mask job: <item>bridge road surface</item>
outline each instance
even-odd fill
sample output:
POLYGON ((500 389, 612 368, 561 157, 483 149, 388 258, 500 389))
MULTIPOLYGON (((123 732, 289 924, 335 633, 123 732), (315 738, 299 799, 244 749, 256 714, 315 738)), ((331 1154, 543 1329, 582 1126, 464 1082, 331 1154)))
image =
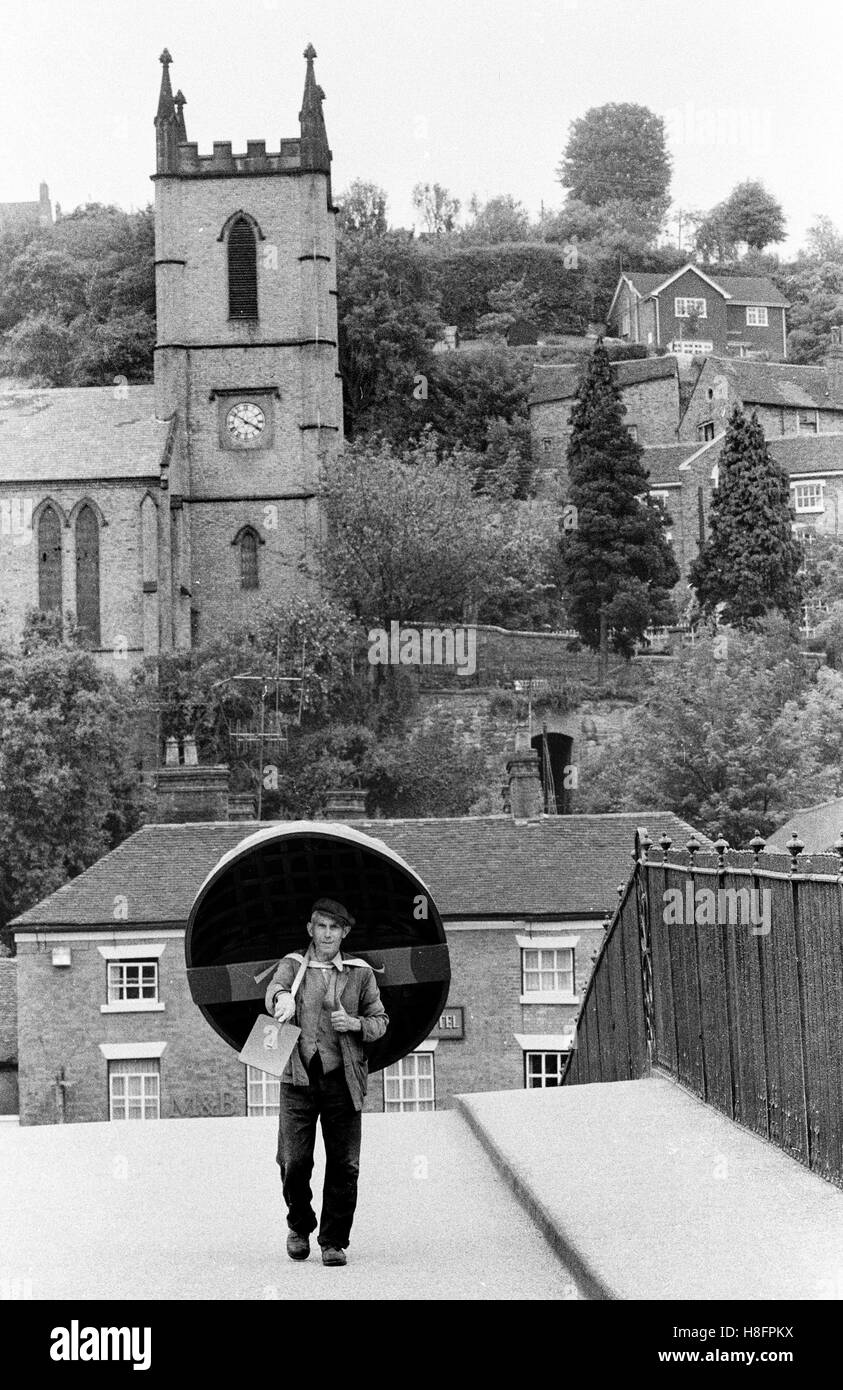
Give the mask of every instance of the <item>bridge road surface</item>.
MULTIPOLYGON (((324 1268, 314 1238, 308 1262, 292 1263, 285 1251, 286 1227, 275 1155, 277 1120, 270 1118, 189 1119, 19 1127, 15 1122, 0 1124, 0 1294, 18 1289, 34 1299, 294 1299, 559 1300, 579 1297, 569 1275, 493 1167, 481 1146, 457 1111, 415 1114, 364 1114, 359 1203, 346 1268, 324 1268)), ((320 1136, 313 1185, 317 1214, 324 1168, 320 1136)))

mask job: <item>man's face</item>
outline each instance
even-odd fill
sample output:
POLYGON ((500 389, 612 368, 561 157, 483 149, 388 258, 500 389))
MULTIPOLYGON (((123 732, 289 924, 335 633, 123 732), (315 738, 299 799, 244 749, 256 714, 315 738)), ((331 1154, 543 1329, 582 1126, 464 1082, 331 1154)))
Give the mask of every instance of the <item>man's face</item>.
POLYGON ((318 911, 313 914, 308 924, 307 930, 314 943, 314 948, 317 959, 324 961, 332 960, 340 949, 341 944, 350 929, 347 925, 340 923, 328 913, 318 911))

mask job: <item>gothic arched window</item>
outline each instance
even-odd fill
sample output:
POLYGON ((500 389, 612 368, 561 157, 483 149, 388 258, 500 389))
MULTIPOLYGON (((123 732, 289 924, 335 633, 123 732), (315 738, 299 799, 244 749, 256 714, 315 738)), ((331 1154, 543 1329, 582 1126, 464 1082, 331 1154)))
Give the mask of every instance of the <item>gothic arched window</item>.
POLYGON ((228 265, 229 317, 233 319, 258 319, 257 293, 257 262, 255 232, 247 217, 239 216, 231 225, 228 237, 228 265))
POLYGON ((93 508, 86 503, 80 510, 76 519, 76 607, 77 623, 82 631, 83 640, 89 645, 99 647, 101 643, 100 628, 100 581, 99 526, 93 508))
POLYGON ((259 588, 258 553, 259 538, 256 532, 248 527, 242 530, 239 537, 240 577, 241 589, 255 589, 259 588))
POLYGON ((58 514, 52 506, 48 506, 43 510, 38 523, 38 598, 39 608, 44 611, 57 611, 60 615, 62 608, 62 561, 61 524, 58 514))

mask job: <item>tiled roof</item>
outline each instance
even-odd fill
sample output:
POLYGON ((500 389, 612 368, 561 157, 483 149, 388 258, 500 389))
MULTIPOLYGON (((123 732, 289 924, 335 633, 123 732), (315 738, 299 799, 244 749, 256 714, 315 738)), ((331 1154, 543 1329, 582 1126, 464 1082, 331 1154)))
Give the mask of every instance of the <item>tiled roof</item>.
POLYGON ((716 371, 730 378, 739 397, 747 405, 755 404, 843 410, 843 373, 838 377, 823 366, 799 366, 786 363, 766 363, 749 359, 711 357, 706 360, 716 371))
POLYGON ((788 301, 769 278, 762 276, 739 276, 728 274, 718 274, 709 276, 730 295, 733 302, 740 304, 752 303, 775 307, 788 307, 788 301))
MULTIPOLYGON (((734 302, 742 304, 747 303, 778 307, 787 307, 788 302, 767 276, 740 276, 712 273, 709 269, 700 268, 702 274, 722 288, 734 302)), ((632 271, 623 273, 643 298, 658 292, 659 288, 674 276, 676 272, 660 273, 632 271)))
MULTIPOLYGON (((537 366, 529 404, 538 404, 573 398, 578 388, 582 369, 575 365, 537 366)), ((677 376, 677 361, 672 355, 620 361, 612 364, 612 372, 620 389, 639 383, 677 376)))
MULTIPOLYGON (((395 850, 427 884, 443 917, 508 917, 593 914, 615 907, 617 886, 629 878, 635 827, 644 824, 655 842, 665 832, 682 845, 693 829, 670 812, 643 811, 601 816, 552 816, 530 822, 516 822, 509 816, 439 819, 352 821, 351 825, 395 850)), ((184 925, 199 887, 221 857, 258 827, 237 822, 146 826, 63 888, 14 920, 16 929, 100 928, 111 931, 151 924, 184 925), (124 896, 129 910, 125 922, 114 923, 114 897, 124 896)))
POLYGON ((814 806, 797 810, 792 817, 768 838, 767 845, 775 849, 783 849, 795 831, 804 845, 806 855, 819 854, 831 851, 843 828, 843 798, 837 798, 814 806))
POLYGON ((843 433, 790 436, 767 439, 769 453, 790 473, 809 473, 822 474, 834 471, 843 471, 843 433))
POLYGON ((650 473, 650 485, 673 483, 679 485, 682 480, 678 472, 679 465, 700 449, 700 443, 686 443, 661 446, 651 446, 644 449, 643 463, 650 473))
POLYGON ((154 416, 154 387, 147 385, 42 390, 28 389, 0 391, 0 482, 58 482, 64 479, 88 479, 95 481, 111 478, 157 476, 170 424, 154 416))

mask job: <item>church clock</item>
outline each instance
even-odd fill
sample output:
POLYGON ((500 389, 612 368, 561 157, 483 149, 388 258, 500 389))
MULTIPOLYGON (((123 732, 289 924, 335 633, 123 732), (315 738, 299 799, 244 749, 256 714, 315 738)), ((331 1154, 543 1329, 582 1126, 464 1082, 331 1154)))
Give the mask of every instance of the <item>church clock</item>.
POLYGON ((269 387, 214 388, 211 393, 211 399, 217 401, 219 443, 223 449, 235 451, 265 450, 272 447, 274 430, 274 402, 279 396, 278 388, 269 387))
POLYGON ((253 402, 240 401, 230 407, 225 416, 226 427, 233 441, 239 444, 252 443, 258 439, 266 425, 266 415, 261 406, 253 402))

